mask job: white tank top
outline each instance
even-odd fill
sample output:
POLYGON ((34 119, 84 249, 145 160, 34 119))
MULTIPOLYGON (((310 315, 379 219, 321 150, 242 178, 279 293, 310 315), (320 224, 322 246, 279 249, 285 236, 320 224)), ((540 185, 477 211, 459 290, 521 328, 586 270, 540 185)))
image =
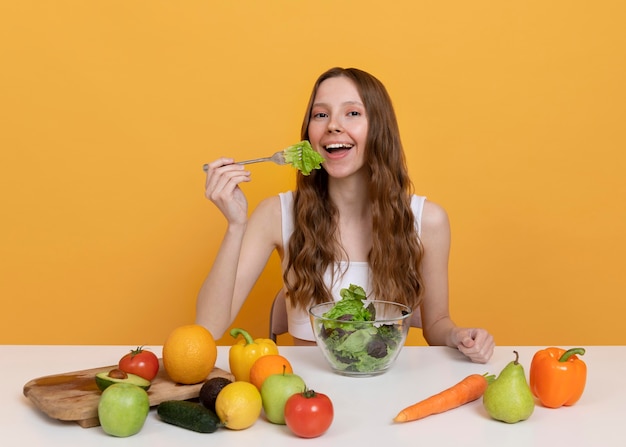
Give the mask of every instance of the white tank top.
MULTIPOLYGON (((342 275, 335 275, 334 283, 331 284, 332 276, 329 270, 325 275, 325 282, 331 291, 333 297, 336 301, 341 299, 339 291, 343 288, 347 288, 351 284, 359 285, 367 291, 371 290, 370 268, 368 262, 348 262, 342 261, 337 269, 342 275)), ((314 341, 308 310, 292 306, 288 297, 286 303, 288 319, 288 331, 294 337, 305 340, 314 341)), ((281 202, 282 224, 282 240, 285 254, 282 264, 283 271, 287 268, 288 256, 288 243, 294 229, 293 206, 293 191, 278 194, 281 202)), ((418 235, 421 231, 421 218, 426 197, 413 195, 411 202, 411 208, 414 214, 418 235)))

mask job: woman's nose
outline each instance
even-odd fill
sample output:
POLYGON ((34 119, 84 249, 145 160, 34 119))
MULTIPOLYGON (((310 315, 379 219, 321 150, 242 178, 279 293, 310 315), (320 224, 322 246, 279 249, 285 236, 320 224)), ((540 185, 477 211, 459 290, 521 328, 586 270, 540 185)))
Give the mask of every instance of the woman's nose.
POLYGON ((328 132, 330 133, 334 133, 341 132, 342 130, 341 125, 335 119, 331 119, 328 124, 328 132))

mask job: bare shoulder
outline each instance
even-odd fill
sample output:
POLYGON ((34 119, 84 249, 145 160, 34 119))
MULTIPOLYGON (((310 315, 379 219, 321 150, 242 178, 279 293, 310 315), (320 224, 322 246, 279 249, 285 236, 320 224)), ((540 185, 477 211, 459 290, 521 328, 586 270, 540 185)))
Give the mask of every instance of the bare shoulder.
POLYGON ((433 260, 437 266, 440 261, 441 265, 447 262, 447 258, 450 246, 450 226, 446 210, 441 205, 429 201, 425 201, 422 217, 422 222, 421 239, 425 252, 425 260, 429 260, 428 264, 432 267, 433 260))
POLYGON ((276 247, 280 246, 282 243, 281 205, 279 196, 275 195, 264 199, 258 203, 250 217, 248 225, 248 232, 264 239, 276 247))
POLYGON ((424 206, 422 217, 422 233, 429 233, 443 231, 449 231, 449 221, 447 212, 442 206, 432 201, 426 200, 424 206))
POLYGON ((254 211, 252 215, 260 215, 265 218, 272 219, 281 219, 281 210, 280 199, 278 195, 274 195, 264 199, 259 202, 254 211))

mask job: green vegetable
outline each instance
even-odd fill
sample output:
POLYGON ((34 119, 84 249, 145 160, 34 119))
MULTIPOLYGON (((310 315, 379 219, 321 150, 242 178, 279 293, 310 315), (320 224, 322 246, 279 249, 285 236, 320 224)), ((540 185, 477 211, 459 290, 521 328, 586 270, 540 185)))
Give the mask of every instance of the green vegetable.
POLYGON ((141 377, 131 373, 126 373, 118 369, 114 369, 110 371, 104 371, 96 374, 95 379, 97 387, 102 391, 103 391, 111 385, 122 382, 123 383, 130 383, 139 387, 147 391, 151 387, 151 382, 141 377))
POLYGON ((202 433, 212 433, 222 426, 222 424, 217 415, 212 411, 198 403, 189 401, 173 400, 169 400, 160 403, 157 408, 157 414, 163 421, 180 427, 202 433))
MULTIPOLYGON (((375 319, 375 312, 372 306, 364 307, 363 302, 366 298, 366 291, 361 287, 351 283, 348 289, 344 288, 340 290, 340 295, 342 299, 336 303, 334 307, 324 314, 323 317, 329 319, 345 321, 371 321, 375 319)), ((326 328, 341 327, 345 330, 353 330, 350 325, 343 323, 338 324, 333 322, 326 322, 326 328)))
POLYGON ((379 369, 382 365, 386 364, 389 358, 395 355, 402 338, 402 332, 393 325, 384 325, 376 326, 369 323, 375 320, 375 309, 371 302, 367 307, 363 304, 366 297, 365 291, 362 287, 351 284, 349 288, 340 290, 341 299, 330 310, 323 314, 323 318, 335 320, 324 322, 320 329, 320 335, 329 351, 334 358, 336 367, 348 371, 368 372, 379 369))
POLYGON ((321 168, 321 163, 325 161, 323 157, 319 153, 312 149, 310 142, 306 140, 304 140, 283 150, 286 162, 290 163, 294 167, 302 172, 303 175, 309 175, 312 170, 321 168))

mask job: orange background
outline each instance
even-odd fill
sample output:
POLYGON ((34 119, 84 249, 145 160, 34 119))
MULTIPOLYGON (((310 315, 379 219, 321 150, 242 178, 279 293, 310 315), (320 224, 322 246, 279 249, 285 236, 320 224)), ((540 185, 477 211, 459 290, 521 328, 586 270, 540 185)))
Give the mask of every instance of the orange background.
MULTIPOLYGON (((268 155, 298 140, 300 123, 312 83, 321 72, 334 65, 361 67, 382 79, 394 99, 416 191, 443 205, 449 211, 453 234, 450 269, 451 311, 458 324, 488 327, 501 345, 570 345, 625 344, 626 278, 624 271, 626 208, 626 32, 626 3, 619 1, 393 1, 277 1, 93 2, 61 0, 53 2, 21 1, 0 4, 0 180, 1 218, 0 344, 161 344, 173 328, 193 321, 197 291, 213 260, 225 228, 223 216, 204 198, 202 164, 225 154, 240 159, 268 155)), ((233 325, 247 329, 256 337, 266 336, 270 301, 280 284, 278 260, 274 257, 233 325)), ((294 176, 291 168, 255 164, 252 183, 244 186, 252 208, 263 197, 292 188, 294 176)), ((424 344, 419 330, 411 330, 410 344, 424 344)))

